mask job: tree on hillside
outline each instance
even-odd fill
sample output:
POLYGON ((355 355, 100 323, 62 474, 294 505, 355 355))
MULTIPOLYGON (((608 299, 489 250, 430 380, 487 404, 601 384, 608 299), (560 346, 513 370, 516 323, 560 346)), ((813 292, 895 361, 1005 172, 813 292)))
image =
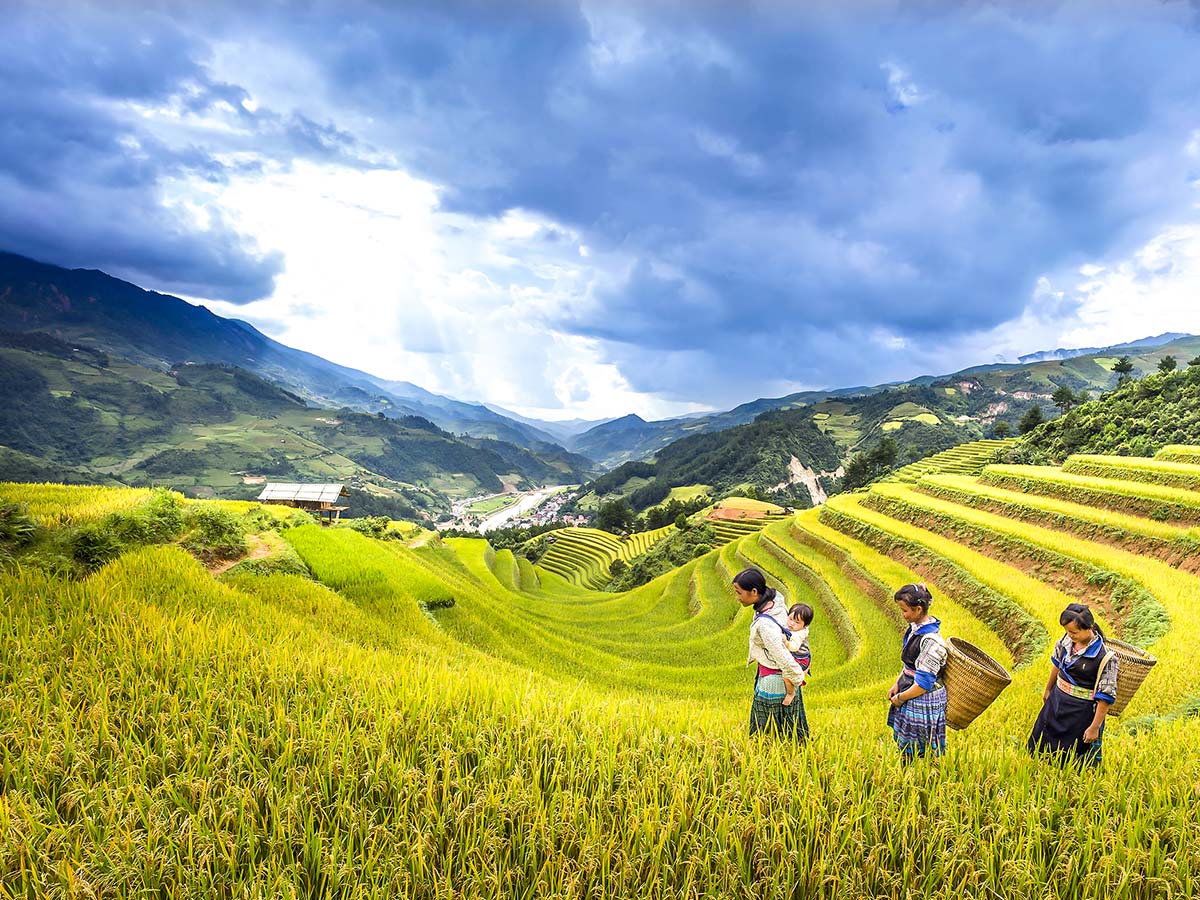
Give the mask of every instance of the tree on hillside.
POLYGON ((631 509, 624 499, 615 499, 604 503, 599 507, 596 524, 599 529, 618 535, 632 527, 635 517, 631 509))
POLYGON ((894 466, 899 454, 899 446, 893 438, 887 437, 882 440, 872 452, 870 456, 871 461, 880 469, 889 469, 894 466))
POLYGON ((1061 385, 1055 391, 1052 396, 1052 401, 1064 414, 1078 403, 1078 398, 1072 389, 1065 385, 1061 385))
POLYGON ((1199 355, 1188 362, 1189 367, 1194 366, 1200 366, 1200 355, 1199 355))
POLYGON ((1019 430, 1022 435, 1027 434, 1042 424, 1045 420, 1042 410, 1040 405, 1034 405, 1024 414, 1019 423, 1019 430))
POLYGON ((843 490, 851 490, 864 486, 881 477, 893 468, 899 455, 899 446, 894 439, 887 437, 868 453, 856 453, 846 465, 842 484, 843 490))
POLYGON ((1177 359, 1172 355, 1168 355, 1159 360, 1158 367, 1159 372, 1166 374, 1176 370, 1178 363, 1177 359))
POLYGON ((993 437, 1000 439, 1005 439, 1011 436, 1013 432, 1011 424, 1005 420, 998 420, 993 427, 993 437))
POLYGON ((1129 356, 1121 356, 1112 366, 1110 370, 1119 375, 1119 382, 1122 384, 1130 380, 1134 367, 1129 356))

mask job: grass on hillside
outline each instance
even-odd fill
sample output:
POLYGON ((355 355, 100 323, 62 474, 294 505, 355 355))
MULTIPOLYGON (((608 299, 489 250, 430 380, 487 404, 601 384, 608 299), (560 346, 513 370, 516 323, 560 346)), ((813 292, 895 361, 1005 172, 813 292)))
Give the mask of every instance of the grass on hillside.
MULTIPOLYGON (((132 545, 89 574, 51 572, 17 548, 0 581, 0 896, 719 897, 1187 897, 1200 881, 1200 845, 1189 839, 1200 772, 1200 719, 1181 713, 1200 692, 1200 668, 1187 626, 1200 610, 1200 578, 1141 551, 1136 541, 1189 533, 1181 520, 1030 493, 1030 505, 1060 506, 1072 523, 1021 521, 975 505, 1023 496, 1022 486, 1083 478, 1043 472, 999 485, 960 476, 882 485, 752 530, 626 594, 587 591, 477 539, 433 540, 416 549, 344 528, 297 527, 269 539, 273 556, 299 559, 303 574, 236 566, 217 581, 178 545, 132 545), (1106 726, 1104 767, 1083 777, 1027 756, 1023 743, 1040 703, 1058 612, 1070 598, 1044 569, 1014 566, 1017 539, 1065 567, 1085 564, 1112 573, 1161 601, 1168 628, 1149 648, 1160 659, 1124 717, 1106 726), (928 579, 947 632, 977 644, 1014 669, 1014 682, 969 730, 951 733, 946 757, 902 767, 884 725, 886 688, 898 670, 895 586, 928 579), (744 665, 750 611, 738 606, 728 580, 749 563, 761 565, 786 597, 814 605, 814 675, 804 694, 814 739, 802 749, 745 734, 752 674, 744 665), (994 611, 1032 622, 1042 641, 1015 654, 1009 623, 994 611), (1078 533, 1089 522, 1104 528, 1105 544, 1078 533)), ((1180 495, 1178 488, 1088 476, 1093 496, 1180 495)), ((86 491, 45 496, 41 521, 55 523, 86 503, 86 491)), ((587 566, 602 558, 612 535, 563 543, 587 566)), ((44 539, 88 525, 50 525, 44 539)), ((120 516, 146 502, 129 497, 120 516)))

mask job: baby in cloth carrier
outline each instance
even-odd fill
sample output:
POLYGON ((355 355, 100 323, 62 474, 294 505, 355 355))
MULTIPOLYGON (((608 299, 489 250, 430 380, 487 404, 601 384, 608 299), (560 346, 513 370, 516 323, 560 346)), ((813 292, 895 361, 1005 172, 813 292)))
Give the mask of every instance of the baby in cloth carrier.
POLYGON ((786 693, 782 701, 784 706, 789 706, 793 702, 796 688, 806 683, 808 673, 811 667, 811 655, 808 638, 809 630, 814 614, 812 607, 803 603, 795 603, 788 609, 787 629, 791 634, 785 633, 785 643, 798 665, 802 667, 805 673, 805 679, 800 685, 792 684, 785 676, 784 681, 786 693))

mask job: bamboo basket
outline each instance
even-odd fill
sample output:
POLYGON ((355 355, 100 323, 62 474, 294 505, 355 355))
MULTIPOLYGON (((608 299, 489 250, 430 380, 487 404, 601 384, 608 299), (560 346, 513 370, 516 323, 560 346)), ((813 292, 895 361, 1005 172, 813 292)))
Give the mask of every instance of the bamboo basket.
POLYGON ((946 720, 949 727, 959 730, 967 728, 996 698, 1011 682, 1011 676, 1003 666, 979 648, 961 639, 952 637, 948 641, 947 663, 942 679, 947 692, 946 720))
POLYGON ((1113 639, 1105 638, 1105 645, 1118 656, 1118 684, 1115 702, 1111 704, 1108 710, 1109 715, 1118 716, 1122 713, 1157 661, 1151 654, 1133 645, 1113 639))

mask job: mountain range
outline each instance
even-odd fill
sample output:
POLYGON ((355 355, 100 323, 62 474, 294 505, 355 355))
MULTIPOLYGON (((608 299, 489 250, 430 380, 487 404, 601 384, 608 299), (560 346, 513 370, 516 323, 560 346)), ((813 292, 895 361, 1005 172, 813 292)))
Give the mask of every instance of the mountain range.
POLYGON ((6 380, 0 438, 0 476, 164 481, 194 492, 245 496, 251 489, 242 479, 265 475, 348 479, 368 496, 390 497, 431 513, 445 511, 451 499, 499 490, 503 486, 578 482, 636 460, 642 468, 604 477, 601 492, 660 496, 687 482, 728 487, 744 482, 770 491, 823 477, 830 488, 841 463, 891 437, 906 458, 982 436, 1003 420, 1012 425, 1032 405, 1046 406, 1058 385, 1092 393, 1110 389, 1117 380, 1110 367, 1116 355, 1131 354, 1136 373, 1149 371, 1169 352, 1184 360, 1200 352, 1200 338, 1170 333, 1109 348, 1047 351, 1023 357, 1023 363, 983 365, 944 376, 926 375, 901 383, 804 392, 755 400, 722 412, 656 421, 631 415, 604 421, 545 422, 492 406, 436 394, 411 383, 380 378, 280 344, 247 324, 92 270, 71 270, 0 252, 0 379, 6 380), (218 409, 201 401, 204 390, 224 397, 218 409))
POLYGON ((1024 364, 989 364, 942 376, 924 376, 905 383, 756 401, 731 411, 688 421, 647 422, 632 416, 590 430, 574 441, 576 448, 634 448, 632 458, 592 482, 577 504, 584 509, 596 508, 603 500, 622 498, 638 511, 680 491, 686 497, 702 490, 720 494, 754 488, 776 502, 804 506, 845 487, 839 470, 856 456, 880 450, 899 465, 959 444, 1004 432, 1015 433, 1025 414, 1036 405, 1048 419, 1059 413, 1053 396, 1061 386, 1071 389, 1071 403, 1112 390, 1119 381, 1111 366, 1122 356, 1129 356, 1135 379, 1155 371, 1163 358, 1173 355, 1181 366, 1200 355, 1200 337, 1165 335, 1114 350, 1024 364), (608 447, 597 443, 601 435, 612 441, 608 447))
POLYGON ((175 297, 146 290, 96 270, 62 268, 8 253, 0 253, 0 329, 17 332, 42 331, 66 341, 76 341, 162 372, 184 362, 220 363, 247 369, 319 406, 343 407, 390 416, 421 416, 452 433, 511 442, 529 449, 561 452, 560 440, 597 423, 585 422, 551 424, 511 416, 480 403, 469 403, 436 394, 408 382, 386 380, 283 345, 242 321, 227 319, 175 297))
MULTIPOLYGON (((844 414, 840 404, 861 405, 861 399, 886 392, 973 379, 982 379, 975 400, 988 399, 979 409, 965 410, 948 401, 942 404, 955 416, 971 416, 995 403, 1006 406, 1001 416, 1015 424, 1018 416, 1036 400, 1044 403, 1061 383, 1074 390, 1101 391, 1115 386, 1117 378, 1106 365, 1091 365, 1088 361, 1129 354, 1139 372, 1150 371, 1173 346, 1177 356, 1190 352, 1192 335, 1168 333, 1106 348, 1046 351, 1023 356, 1020 363, 1000 363, 978 366, 947 375, 923 375, 904 382, 795 393, 779 398, 765 398, 748 402, 728 411, 682 419, 672 419, 649 422, 633 414, 605 423, 564 440, 564 446, 611 469, 627 461, 647 459, 674 442, 693 435, 719 432, 753 422, 762 412, 807 408, 819 413, 818 404, 833 404, 835 418, 844 414), (1069 360, 1080 360, 1076 365, 1059 365, 1069 360)), ((996 416, 986 416, 985 426, 996 416)), ((859 449, 852 445, 845 450, 859 449)))

